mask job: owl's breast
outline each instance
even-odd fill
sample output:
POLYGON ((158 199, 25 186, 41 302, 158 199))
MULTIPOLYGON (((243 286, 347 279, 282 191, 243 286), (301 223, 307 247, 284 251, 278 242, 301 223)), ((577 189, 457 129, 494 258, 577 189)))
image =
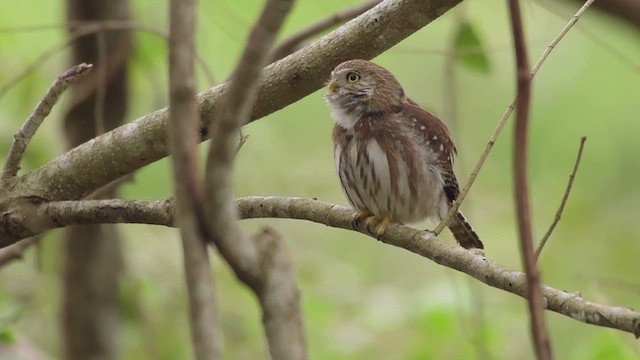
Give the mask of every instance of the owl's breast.
POLYGON ((371 119, 362 118, 357 121, 351 130, 347 130, 336 124, 334 131, 334 152, 336 169, 345 194, 355 208, 369 211, 375 215, 388 214, 397 221, 412 222, 434 216, 442 201, 442 177, 438 169, 433 167, 430 154, 426 153, 424 147, 420 146, 411 132, 401 126, 380 122, 372 123, 371 119))

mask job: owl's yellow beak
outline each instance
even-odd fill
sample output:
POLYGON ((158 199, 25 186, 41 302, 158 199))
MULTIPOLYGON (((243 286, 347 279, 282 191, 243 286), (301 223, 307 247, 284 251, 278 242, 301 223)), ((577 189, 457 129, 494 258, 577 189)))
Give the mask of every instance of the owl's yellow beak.
POLYGON ((328 92, 331 93, 335 93, 338 87, 335 80, 334 80, 330 82, 328 86, 328 92))

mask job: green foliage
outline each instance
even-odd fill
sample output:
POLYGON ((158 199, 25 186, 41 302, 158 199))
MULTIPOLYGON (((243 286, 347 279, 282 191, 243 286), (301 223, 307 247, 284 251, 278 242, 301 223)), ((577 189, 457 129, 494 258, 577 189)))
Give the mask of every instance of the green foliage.
POLYGON ((471 23, 465 21, 458 24, 454 44, 454 49, 456 52, 456 60, 464 66, 481 73, 488 73, 490 70, 490 64, 489 59, 483 47, 482 40, 471 23))
POLYGON ((15 335, 14 333, 11 329, 7 328, 2 328, 4 329, 0 329, 0 344, 7 345, 11 345, 15 343, 16 341, 15 335))

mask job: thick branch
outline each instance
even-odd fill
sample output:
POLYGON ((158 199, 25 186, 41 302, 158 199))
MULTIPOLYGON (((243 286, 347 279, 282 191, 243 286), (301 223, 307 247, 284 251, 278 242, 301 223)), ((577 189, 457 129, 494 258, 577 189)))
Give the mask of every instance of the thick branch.
MULTIPOLYGON (((286 58, 267 67, 259 83, 259 92, 250 119, 255 120, 274 112, 306 96, 321 87, 333 67, 343 61, 354 58, 370 59, 383 52, 429 23, 457 4, 461 0, 386 0, 366 13, 286 58)), ((53 161, 26 175, 24 179, 13 188, 12 197, 34 195, 50 200, 66 200, 77 199, 113 180, 155 161, 167 155, 166 141, 167 109, 162 109, 105 134, 62 155, 53 161)), ((201 118, 208 120, 228 86, 224 84, 201 93, 198 97, 201 118)), ((18 240, 16 234, 10 235, 4 229, 0 229, 0 248, 18 240)), ((206 129, 208 124, 202 123, 200 129, 206 129)))
MULTIPOLYGON (((442 265, 467 274, 488 285, 526 298, 526 279, 524 273, 508 269, 477 253, 444 243, 431 235, 402 225, 391 224, 381 241, 405 249, 430 259, 442 265)), ((87 201, 67 201, 39 205, 36 216, 41 219, 40 223, 50 223, 49 228, 60 227, 72 224, 101 223, 143 223, 169 226, 173 226, 174 203, 171 199, 162 201, 93 200, 87 201)), ((282 218, 306 220, 342 229, 358 231, 352 227, 353 209, 310 199, 300 198, 251 196, 236 199, 240 218, 282 218)), ((604 305, 586 301, 578 294, 543 286, 544 305, 547 309, 585 323, 621 330, 640 337, 640 313, 628 308, 604 305)), ((363 230, 363 234, 371 236, 363 230)))

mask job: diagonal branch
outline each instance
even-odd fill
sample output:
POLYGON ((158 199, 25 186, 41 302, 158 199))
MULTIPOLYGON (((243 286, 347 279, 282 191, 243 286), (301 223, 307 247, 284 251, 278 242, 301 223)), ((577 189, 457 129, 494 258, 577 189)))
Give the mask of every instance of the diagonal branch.
POLYGON ((16 176, 19 170, 24 153, 31 139, 59 99, 63 92, 76 82, 88 74, 93 65, 83 63, 74 66, 61 75, 48 90, 27 120, 15 135, 0 177, 3 180, 16 176))
MULTIPOLYGON (((354 58, 368 59, 373 58, 423 27, 457 4, 461 0, 386 0, 362 15, 350 21, 341 27, 286 58, 267 67, 259 83, 259 92, 249 120, 253 121, 276 111, 310 94, 320 88, 333 67, 343 61, 354 58)), ((0 194, 0 207, 6 200, 1 197, 36 196, 52 201, 78 199, 111 181, 160 159, 167 155, 166 141, 167 109, 161 109, 100 136, 60 156, 53 161, 29 173, 12 190, 10 194, 0 194), (86 168, 96 168, 100 171, 90 172, 86 168)), ((199 94, 198 99, 201 118, 205 120, 201 125, 201 129, 206 129, 212 113, 219 103, 228 85, 224 84, 199 94)), ((0 231, 0 248, 16 241, 16 236, 3 227, 0 231)))
MULTIPOLYGON (((422 232, 402 225, 392 224, 381 239, 385 243, 408 250, 444 266, 463 272, 485 284, 505 291, 526 298, 526 278, 524 273, 506 268, 477 253, 444 243, 426 232, 422 232)), ((174 200, 168 199, 159 201, 125 200, 98 200, 53 202, 40 205, 34 217, 40 218, 39 223, 50 225, 43 227, 39 231, 75 224, 100 223, 140 223, 173 226, 174 200)), ((259 218, 276 218, 305 220, 341 229, 354 231, 351 221, 353 214, 353 209, 342 206, 304 198, 250 196, 236 199, 240 219, 259 218)), ((634 334, 640 338, 640 313, 629 308, 605 305, 587 301, 581 298, 578 292, 570 292, 543 285, 544 304, 547 309, 584 323, 616 329, 634 334)), ((367 231, 361 231, 364 235, 371 236, 367 231)))

